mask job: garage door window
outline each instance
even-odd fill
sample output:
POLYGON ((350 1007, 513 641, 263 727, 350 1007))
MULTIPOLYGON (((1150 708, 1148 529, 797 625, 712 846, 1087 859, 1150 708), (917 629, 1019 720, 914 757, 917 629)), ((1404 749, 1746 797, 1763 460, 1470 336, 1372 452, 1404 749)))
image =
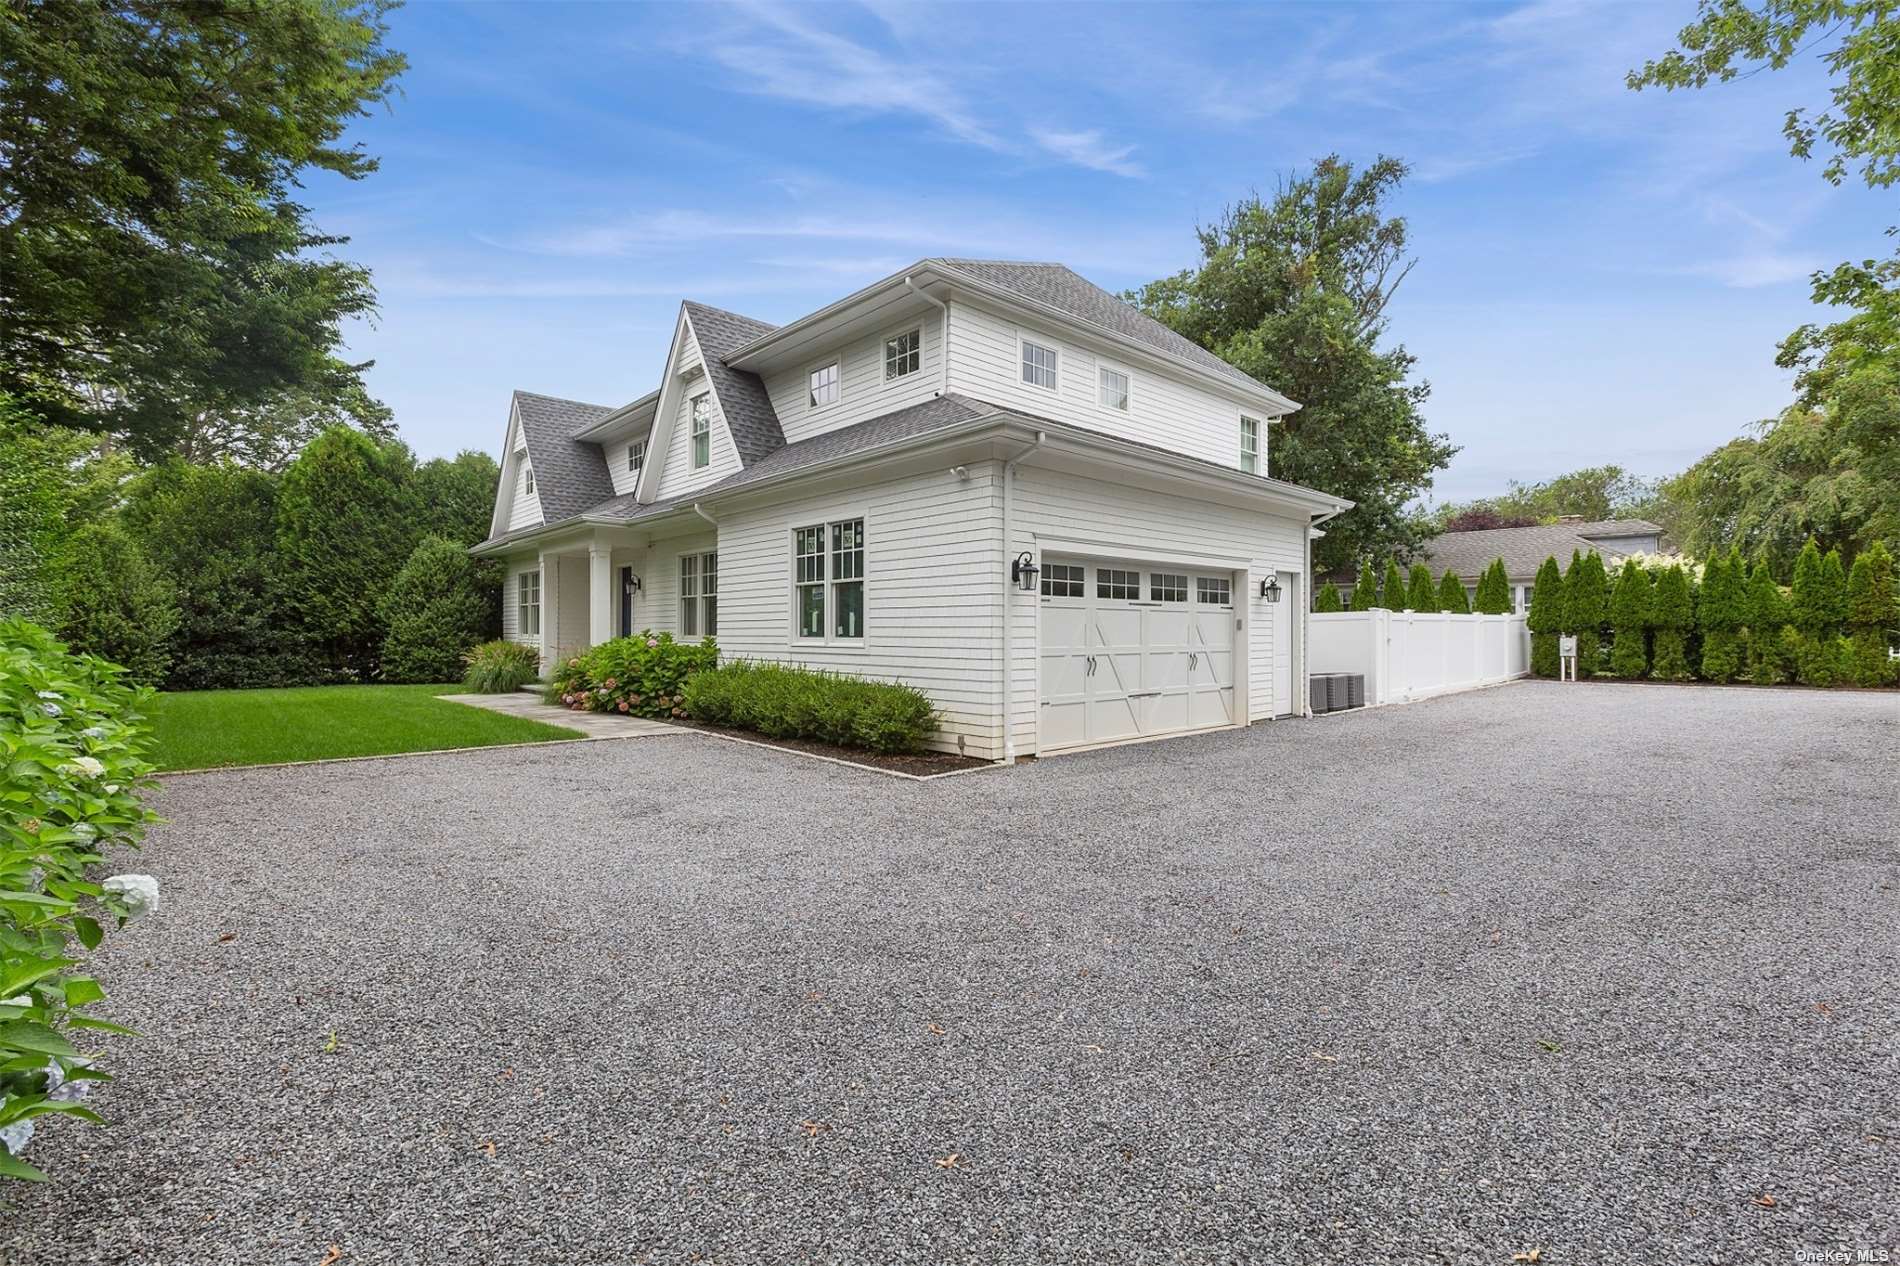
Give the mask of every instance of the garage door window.
POLYGON ((1085 593, 1085 579, 1084 568, 1080 565, 1046 564, 1043 569, 1043 577, 1041 581, 1041 594, 1045 597, 1065 597, 1082 598, 1085 593))
POLYGON ((1140 598, 1140 574, 1135 571, 1126 571, 1100 567, 1097 571, 1097 597, 1103 599, 1136 600, 1140 598))
POLYGON ((1188 593, 1188 577, 1182 574, 1150 573, 1150 600, 1160 602, 1186 602, 1188 593))
POLYGON ((1231 605, 1231 582, 1228 578, 1204 577, 1197 577, 1197 598, 1200 603, 1215 605, 1231 605))

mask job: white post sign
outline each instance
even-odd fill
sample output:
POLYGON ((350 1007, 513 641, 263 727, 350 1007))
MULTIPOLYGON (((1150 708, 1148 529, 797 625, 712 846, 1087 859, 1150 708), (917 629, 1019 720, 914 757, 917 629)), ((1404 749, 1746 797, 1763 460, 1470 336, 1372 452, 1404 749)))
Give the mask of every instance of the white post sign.
POLYGON ((1560 681, 1568 680, 1573 682, 1577 680, 1577 637, 1573 634, 1560 635, 1560 681))

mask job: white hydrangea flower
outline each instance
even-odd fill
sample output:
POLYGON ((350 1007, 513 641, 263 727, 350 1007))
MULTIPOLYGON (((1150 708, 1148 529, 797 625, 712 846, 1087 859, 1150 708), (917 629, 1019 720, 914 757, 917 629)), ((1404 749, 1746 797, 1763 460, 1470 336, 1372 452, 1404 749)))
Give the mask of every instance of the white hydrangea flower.
POLYGON ((43 712, 50 718, 58 718, 63 715, 63 711, 57 703, 51 702, 45 702, 41 704, 43 712))
POLYGON ((64 697, 58 693, 53 691, 40 691, 36 693, 40 699, 58 701, 64 697))
POLYGON ((106 784, 103 789, 107 794, 115 794, 119 793, 121 789, 121 785, 116 783, 106 784))
POLYGON ((91 726, 81 731, 81 736, 89 739, 96 740, 103 739, 106 735, 106 730, 101 726, 91 726))
POLYGON ((123 894, 130 912, 135 915, 152 915, 158 912, 160 905, 160 885, 155 877, 139 874, 123 874, 109 877, 101 884, 105 891, 123 894))
POLYGON ((30 1119, 15 1122, 9 1126, 0 1127, 0 1143, 10 1156, 19 1156, 33 1137, 35 1124, 30 1119))
POLYGON ((105 765, 96 758, 89 756, 79 756, 71 763, 88 777, 100 777, 105 771, 105 765))

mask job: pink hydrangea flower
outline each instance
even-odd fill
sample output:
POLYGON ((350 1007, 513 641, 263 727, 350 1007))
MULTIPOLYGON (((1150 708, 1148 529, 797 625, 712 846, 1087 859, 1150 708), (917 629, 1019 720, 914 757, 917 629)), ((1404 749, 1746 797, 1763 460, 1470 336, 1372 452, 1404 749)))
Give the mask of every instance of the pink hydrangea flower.
POLYGON ((620 712, 625 713, 629 710, 629 704, 624 700, 617 705, 620 712))

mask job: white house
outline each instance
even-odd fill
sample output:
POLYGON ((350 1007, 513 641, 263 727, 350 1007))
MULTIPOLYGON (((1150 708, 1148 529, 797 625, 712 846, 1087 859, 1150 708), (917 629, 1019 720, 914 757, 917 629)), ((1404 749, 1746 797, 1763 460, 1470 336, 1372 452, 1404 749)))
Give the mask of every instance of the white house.
POLYGON ((1303 661, 1312 530, 1351 502, 1268 477, 1269 427, 1299 406, 1059 265, 929 258, 780 328, 692 302, 682 304, 659 388, 617 408, 515 392, 490 538, 473 552, 506 562, 505 634, 555 657, 646 627, 687 639, 715 636, 723 655, 775 660, 908 683, 928 692, 944 716, 937 747, 1003 759, 1305 712, 1303 661))

